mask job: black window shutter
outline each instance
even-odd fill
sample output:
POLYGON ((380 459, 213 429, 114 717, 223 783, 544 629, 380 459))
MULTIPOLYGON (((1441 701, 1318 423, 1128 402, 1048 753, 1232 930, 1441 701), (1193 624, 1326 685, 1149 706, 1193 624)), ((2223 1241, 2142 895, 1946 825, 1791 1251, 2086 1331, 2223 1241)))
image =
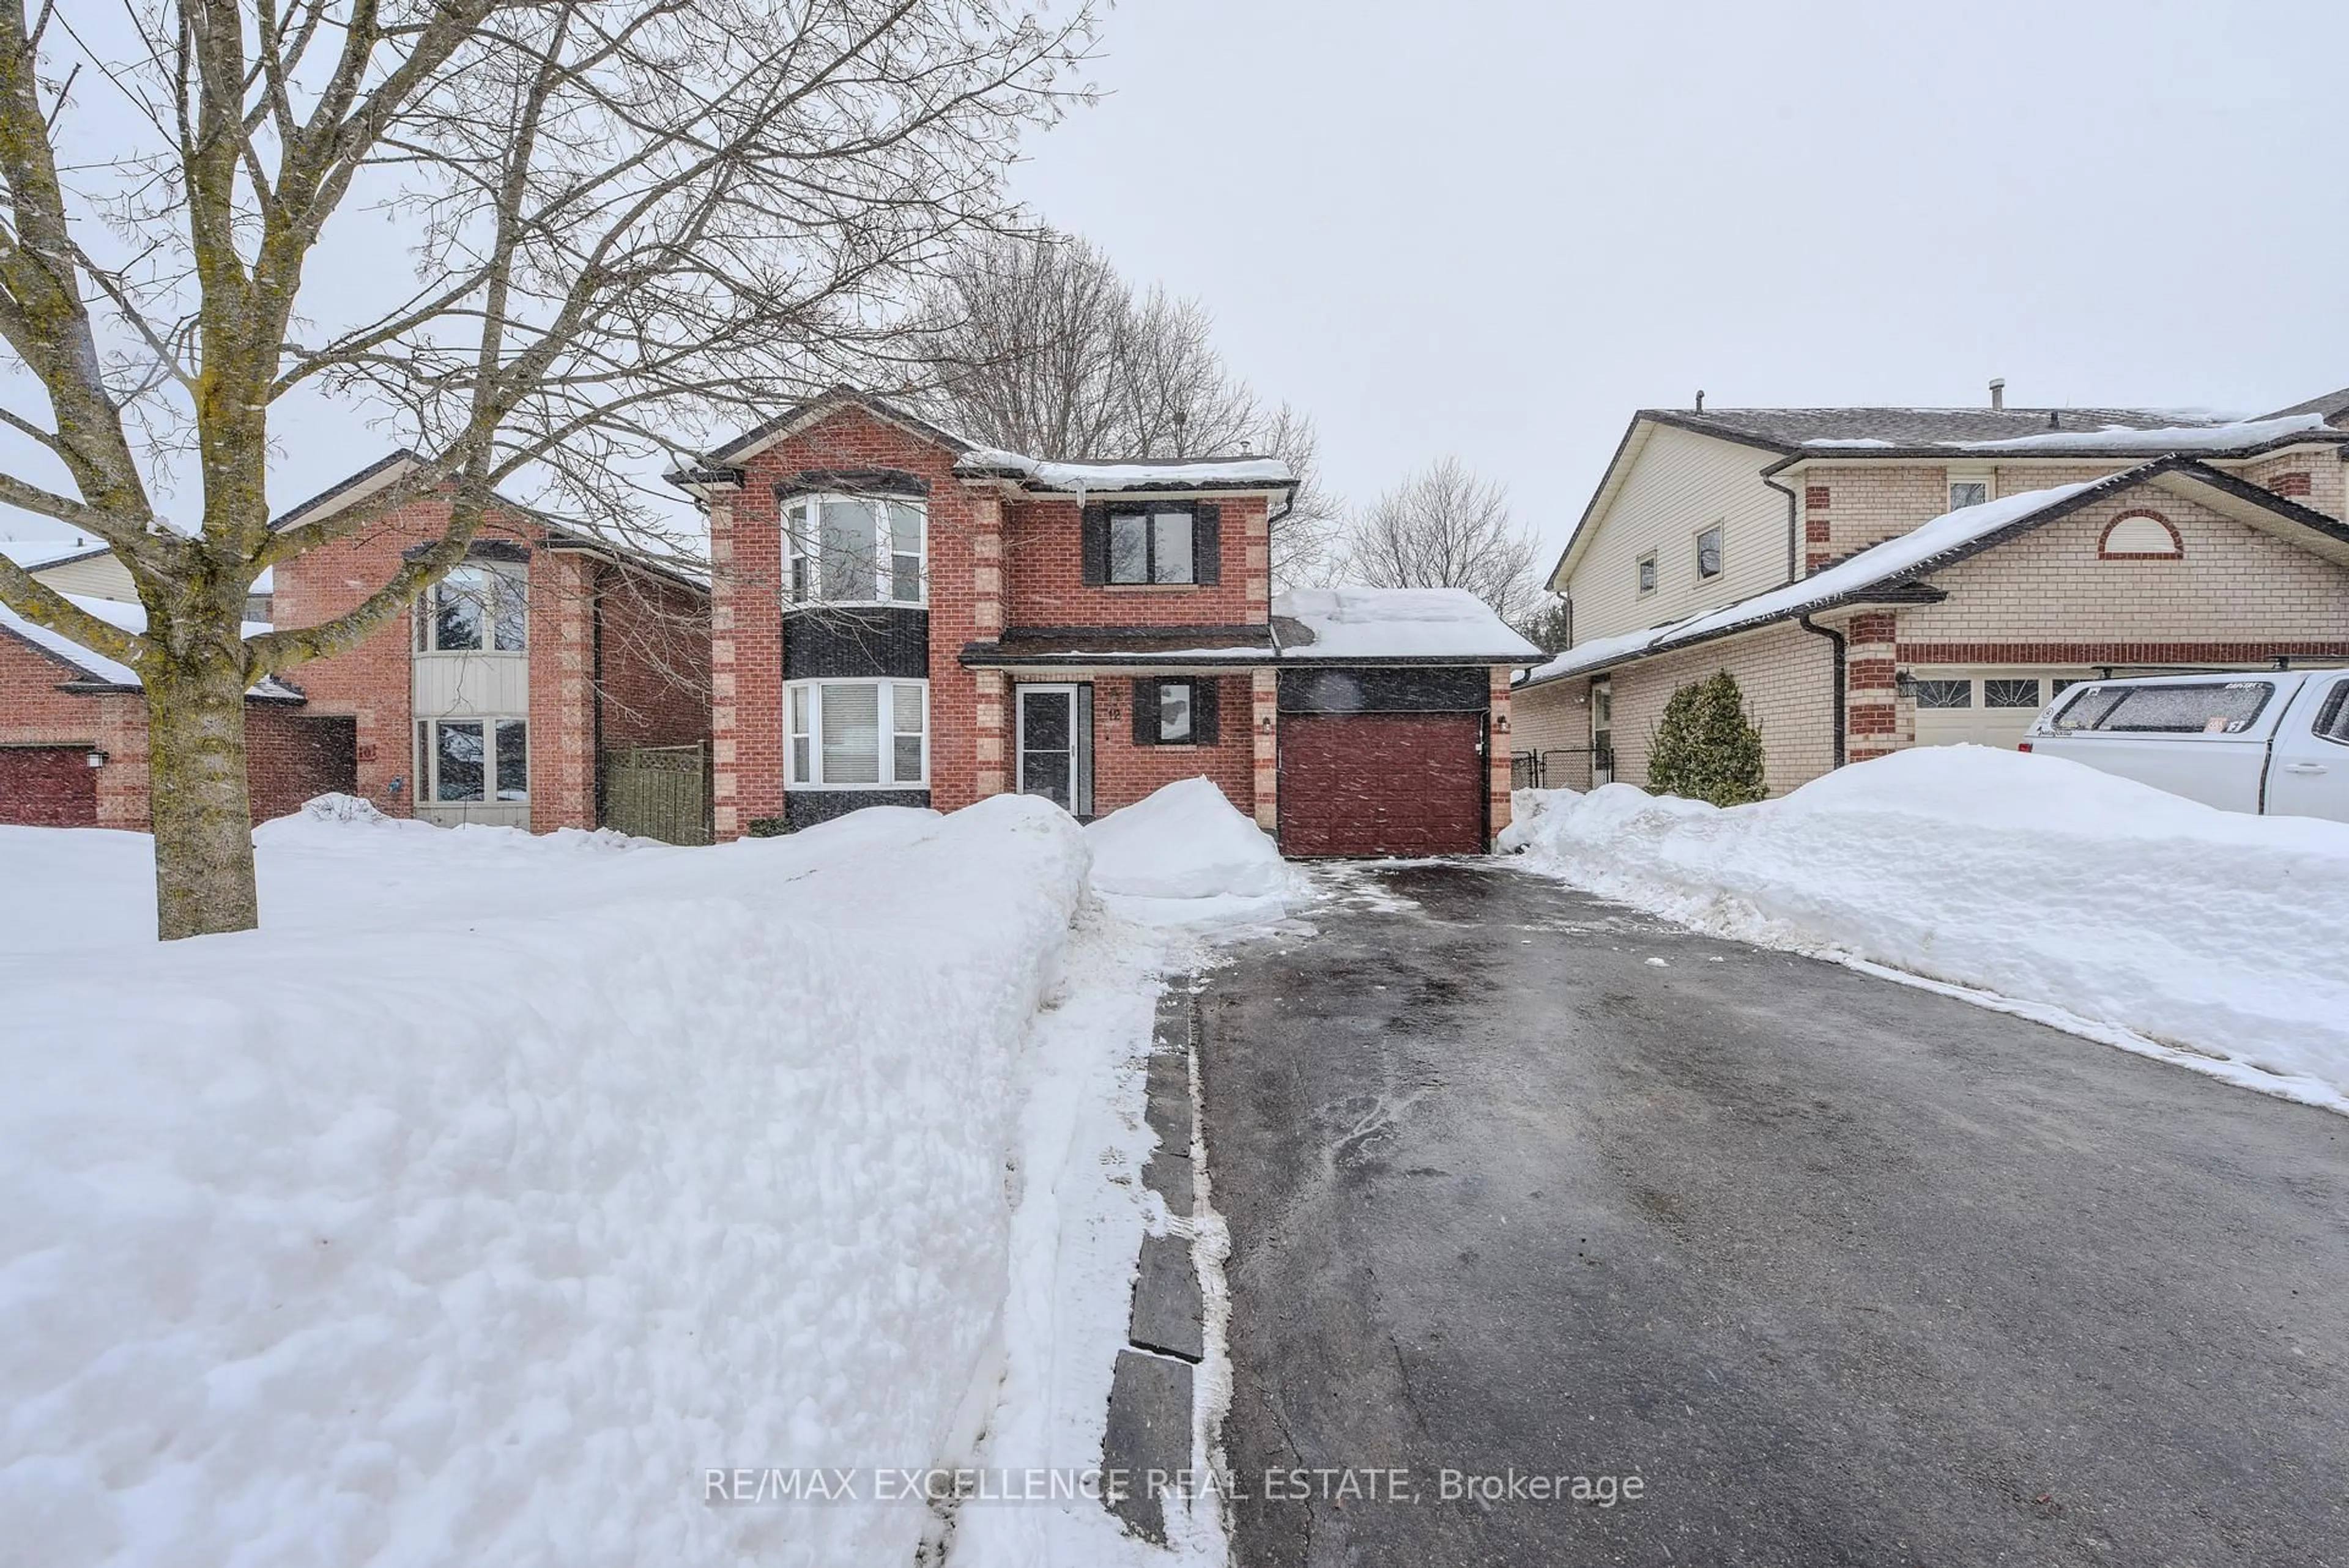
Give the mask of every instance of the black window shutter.
POLYGON ((1086 504, 1081 511, 1081 581, 1087 585, 1102 585, 1107 581, 1109 549, 1108 509, 1102 504, 1086 504))
POLYGON ((1218 713, 1219 681, 1211 677, 1193 680, 1194 744, 1211 747, 1219 743, 1218 713))
POLYGON ((1133 744, 1138 747, 1156 745, 1158 741, 1159 707, 1158 683, 1155 679, 1138 679, 1133 682, 1133 744))
POLYGON ((1195 507, 1193 547, 1195 583, 1202 585, 1217 585, 1220 582, 1220 503, 1202 502, 1195 507))

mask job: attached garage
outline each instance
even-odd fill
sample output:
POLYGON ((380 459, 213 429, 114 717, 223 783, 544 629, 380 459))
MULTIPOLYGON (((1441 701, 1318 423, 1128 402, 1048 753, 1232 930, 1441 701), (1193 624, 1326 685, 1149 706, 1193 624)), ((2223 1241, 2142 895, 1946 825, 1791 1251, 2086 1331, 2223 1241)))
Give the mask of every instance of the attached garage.
POLYGON ((0 824, 41 827, 93 827, 98 820, 98 769, 91 765, 92 748, 89 745, 0 745, 0 824))
POLYGON ((1292 856, 1409 856, 1483 852, 1489 839, 1486 748, 1488 689, 1485 667, 1283 670, 1279 677, 1278 833, 1283 852, 1292 856))
POLYGON ((1971 744, 2012 750, 2047 702, 2064 688, 2092 675, 2084 669, 2057 672, 2024 667, 1920 667, 1912 672, 1910 686, 1915 707, 1915 744, 1921 746, 1971 744))

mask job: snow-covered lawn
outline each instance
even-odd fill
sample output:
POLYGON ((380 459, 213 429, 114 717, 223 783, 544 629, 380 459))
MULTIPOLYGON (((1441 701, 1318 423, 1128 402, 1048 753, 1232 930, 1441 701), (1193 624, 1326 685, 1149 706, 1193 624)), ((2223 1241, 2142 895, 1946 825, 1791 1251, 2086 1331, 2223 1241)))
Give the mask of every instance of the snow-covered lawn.
POLYGON ((1965 747, 1919 748, 1842 769, 1777 799, 1726 810, 1613 784, 1591 792, 1522 791, 1504 848, 1525 847, 1529 863, 1587 889, 1721 934, 1828 956, 1951 987, 1975 999, 2304 1103, 2349 1108, 2349 825, 2227 813, 2061 759, 1965 747))
MULTIPOLYGON (((707 1503, 704 1471, 736 1467, 1092 1464, 1139 1237, 1165 1218, 1141 1188, 1143 1066, 1160 970, 1191 955, 1102 912, 1086 888, 1086 832, 1048 804, 1014 796, 951 815, 878 809, 792 837, 690 851, 599 835, 433 829, 316 811, 259 830, 264 930, 164 946, 151 941, 149 842, 140 835, 0 828, 0 1520, 40 1563, 908 1563, 940 1520, 919 1503, 761 1507, 707 1503)), ((1017 1561, 982 1541, 1050 1534, 1124 1551, 1105 1514, 978 1526, 955 1561, 1017 1561)))

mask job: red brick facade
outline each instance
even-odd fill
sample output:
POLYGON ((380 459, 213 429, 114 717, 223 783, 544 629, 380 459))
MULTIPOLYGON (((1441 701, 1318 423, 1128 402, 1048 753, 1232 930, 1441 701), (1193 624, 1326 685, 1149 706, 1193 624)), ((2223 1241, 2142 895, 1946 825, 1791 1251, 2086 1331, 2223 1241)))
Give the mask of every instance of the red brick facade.
MULTIPOLYGON (((42 799, 48 790, 24 770, 5 772, 12 787, 0 790, 0 823, 96 826, 141 831, 149 826, 147 722, 144 696, 134 691, 63 691, 59 686, 84 678, 77 669, 0 632, 0 749, 64 748, 86 771, 95 794, 94 810, 71 823, 47 821, 42 799), (85 759, 92 753, 103 759, 95 769, 85 759)), ((348 787, 347 738, 334 722, 310 718, 299 706, 255 698, 246 704, 248 785, 256 822, 285 814, 320 791, 348 787)))
MULTIPOLYGON (((945 811, 1017 787, 1019 688, 1025 685, 1088 686, 1092 698, 1092 804, 1096 814, 1115 810, 1181 779, 1204 776, 1268 830, 1276 822, 1280 762, 1277 680, 1269 666, 1219 672, 1215 665, 1119 664, 1092 650, 1042 668, 1009 662, 989 668, 988 649, 1010 630, 1261 627, 1268 645, 1270 494, 1224 490, 1195 498, 1217 507, 1214 583, 1143 586, 1087 583, 1082 540, 1086 501, 1148 497, 1034 494, 1000 477, 957 477, 955 446, 861 400, 839 398, 802 411, 805 422, 730 457, 740 467, 696 480, 709 510, 713 569, 712 647, 715 824, 719 840, 799 820, 787 806, 786 665, 787 559, 779 493, 823 488, 817 475, 888 470, 926 486, 929 803, 945 811), (1136 745, 1132 707, 1135 681, 1158 676, 1216 679, 1218 722, 1212 744, 1136 745)), ((1506 821, 1508 777, 1503 748, 1475 802, 1506 821)), ((1506 670, 1493 683, 1506 715, 1506 670)))
MULTIPOLYGON (((596 826, 598 751, 618 746, 679 746, 707 739, 710 709, 708 603, 698 590, 652 573, 623 568, 588 551, 550 545, 543 531, 502 516, 482 535, 527 546, 530 824, 534 830, 596 826)), ((283 677, 305 695, 300 705, 255 700, 247 704, 247 746, 255 820, 284 814, 329 789, 357 792, 390 815, 414 814, 412 679, 413 612, 400 614, 350 653, 295 666, 283 677)), ((62 744, 97 748, 108 758, 98 772, 97 825, 143 830, 149 819, 145 700, 136 693, 64 693, 55 689, 73 670, 13 637, 0 634, 0 745, 62 744)), ((397 571, 403 551, 440 537, 448 523, 448 501, 428 498, 276 567, 274 613, 281 625, 311 625, 354 609, 397 571)))
MULTIPOLYGON (((623 569, 593 552, 551 544, 543 528, 498 514, 481 531, 484 541, 508 541, 527 546, 530 824, 533 831, 597 825, 598 754, 616 746, 689 744, 709 738, 709 611, 699 592, 649 573, 623 569)), ((391 815, 413 815, 416 792, 412 692, 413 610, 397 617, 351 653, 298 666, 286 676, 308 696, 307 712, 355 717, 357 725, 357 792, 391 815)), ((313 624, 354 607, 397 569, 404 551, 440 537, 448 523, 449 501, 429 497, 388 513, 352 535, 326 542, 276 569, 274 609, 281 624, 313 624)))

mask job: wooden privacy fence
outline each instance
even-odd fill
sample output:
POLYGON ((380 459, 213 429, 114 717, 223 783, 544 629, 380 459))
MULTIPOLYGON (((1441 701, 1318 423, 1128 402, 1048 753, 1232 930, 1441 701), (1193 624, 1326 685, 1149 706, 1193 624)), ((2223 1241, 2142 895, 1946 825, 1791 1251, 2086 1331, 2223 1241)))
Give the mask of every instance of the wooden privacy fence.
POLYGON ((682 845, 705 845, 711 842, 708 749, 704 744, 686 746, 620 749, 605 752, 602 760, 603 825, 615 830, 682 845))

